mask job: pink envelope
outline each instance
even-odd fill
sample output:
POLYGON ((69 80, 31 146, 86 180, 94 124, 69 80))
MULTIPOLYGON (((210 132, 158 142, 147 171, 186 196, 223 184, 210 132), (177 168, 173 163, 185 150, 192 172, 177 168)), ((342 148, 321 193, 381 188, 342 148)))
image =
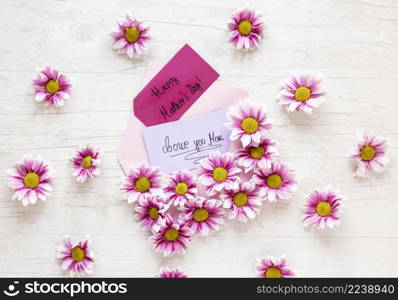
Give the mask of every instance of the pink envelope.
MULTIPOLYGON (((186 119, 194 116, 219 110, 238 103, 243 100, 248 98, 249 96, 248 92, 242 89, 234 87, 217 79, 203 94, 185 113, 180 119, 186 119)), ((124 172, 127 173, 131 166, 137 166, 143 163, 149 164, 149 162, 142 133, 142 129, 146 126, 132 113, 128 123, 127 128, 119 149, 118 160, 124 172)), ((155 76, 162 67, 162 65, 158 63, 151 63, 144 78, 144 86, 155 76)), ((231 143, 230 150, 232 151, 238 147, 238 143, 231 143)))

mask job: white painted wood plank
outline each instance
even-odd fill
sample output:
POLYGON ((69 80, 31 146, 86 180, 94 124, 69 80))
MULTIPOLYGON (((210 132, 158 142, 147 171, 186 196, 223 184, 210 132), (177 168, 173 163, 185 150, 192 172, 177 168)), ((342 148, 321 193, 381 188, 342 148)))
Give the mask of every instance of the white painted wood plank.
POLYGON ((398 1, 381 0, 351 1, 292 1, 253 1, 253 6, 264 15, 266 31, 260 49, 254 53, 240 54, 229 45, 226 24, 232 12, 241 5, 241 1, 106 1, 63 1, 43 0, 37 1, 9 0, 0 2, 0 170, 6 170, 25 153, 40 155, 51 161, 56 171, 53 194, 46 203, 24 208, 17 202, 12 200, 5 172, 0 172, 0 276, 63 276, 55 257, 55 251, 65 233, 77 238, 90 232, 98 259, 94 276, 154 276, 161 266, 182 266, 190 276, 255 276, 255 260, 257 256, 287 254, 299 276, 398 276, 398 209, 397 192, 398 168, 396 162, 398 127, 397 113, 398 75, 398 1), (274 121, 273 136, 280 141, 281 158, 295 167, 300 188, 292 200, 266 205, 255 221, 245 224, 228 222, 220 231, 204 239, 196 239, 185 254, 166 259, 153 252, 146 233, 139 228, 133 217, 133 209, 122 200, 118 185, 122 173, 116 160, 117 150, 131 110, 131 99, 139 90, 148 63, 153 60, 166 61, 183 43, 188 43, 219 71, 223 80, 248 90, 254 99, 268 104, 269 113, 274 121), (279 82, 295 69, 311 69, 324 73, 329 99, 311 116, 289 115, 274 101, 279 82), (302 228, 302 206, 311 188, 330 184, 340 189, 346 198, 341 226, 332 231, 316 232, 302 228), (352 165, 345 155, 355 142, 357 130, 372 130, 389 138, 391 163, 383 174, 362 180, 352 178, 352 165), (146 57, 135 61, 116 54, 112 49, 109 34, 128 10, 150 23, 153 39, 146 57), (74 80, 72 98, 62 110, 46 109, 34 103, 31 82, 37 68, 46 64, 53 65, 74 80), (77 185, 69 174, 67 159, 77 146, 90 142, 106 152, 103 167, 104 175, 87 185, 77 185))

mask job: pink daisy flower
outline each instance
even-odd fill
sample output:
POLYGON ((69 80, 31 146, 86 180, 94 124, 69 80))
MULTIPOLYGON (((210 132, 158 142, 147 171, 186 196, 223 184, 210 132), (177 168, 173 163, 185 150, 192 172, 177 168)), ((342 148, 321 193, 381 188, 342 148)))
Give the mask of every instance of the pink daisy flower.
POLYGON ((249 50, 253 49, 258 45, 261 40, 263 29, 263 20, 261 16, 257 14, 252 9, 244 8, 244 9, 236 11, 228 24, 228 28, 232 33, 230 40, 231 43, 241 50, 249 50))
POLYGON ((224 223, 223 217, 224 211, 222 207, 222 202, 218 200, 211 199, 197 198, 199 199, 190 200, 187 202, 180 216, 187 226, 192 230, 194 234, 199 234, 203 236, 208 235, 210 231, 215 231, 219 229, 220 225, 224 223))
POLYGON ((146 167, 144 164, 139 167, 132 167, 126 177, 125 176, 122 180, 121 190, 125 193, 124 194, 125 199, 127 199, 128 203, 132 203, 138 200, 143 199, 145 195, 155 194, 159 194, 162 192, 161 183, 161 175, 160 171, 158 167, 146 167))
POLYGON ((45 68, 39 71, 38 78, 33 80, 33 85, 36 92, 35 100, 39 102, 44 101, 45 106, 49 106, 54 105, 55 107, 59 107, 64 105, 64 101, 69 99, 69 95, 71 87, 70 80, 64 75, 58 73, 58 71, 50 67, 46 66, 45 68))
POLYGON ((234 107, 227 113, 228 123, 225 124, 232 131, 230 137, 231 140, 241 140, 243 147, 250 145, 256 146, 261 142, 261 137, 266 135, 272 126, 269 119, 266 115, 264 107, 254 103, 246 101, 234 107))
POLYGON ((100 174, 99 168, 100 162, 100 158, 102 153, 96 150, 92 146, 88 145, 81 148, 73 155, 71 159, 71 163, 72 175, 75 176, 78 182, 84 182, 89 179, 91 179, 100 174))
POLYGON ((93 270, 93 266, 95 259, 94 252, 90 249, 89 244, 92 242, 87 238, 83 238, 80 242, 76 243, 72 242, 69 236, 65 236, 63 244, 59 248, 57 252, 57 258, 61 264, 61 269, 70 271, 70 276, 81 276, 85 274, 91 274, 93 270))
POLYGON ((113 47, 121 53, 125 53, 131 58, 140 56, 147 48, 147 45, 150 39, 149 32, 149 27, 145 25, 140 21, 134 18, 129 15, 128 14, 123 22, 119 22, 118 27, 118 31, 112 33, 113 43, 113 47))
POLYGON ((229 219, 237 219, 241 221, 246 221, 249 219, 254 219, 259 210, 263 202, 258 198, 258 195, 256 191, 257 187, 253 182, 249 181, 247 182, 239 182, 239 186, 233 189, 226 189, 221 196, 224 203, 223 207, 230 210, 229 219))
POLYGON ((319 106, 324 100, 324 88, 322 85, 322 77, 309 72, 304 72, 300 73, 295 73, 283 83, 283 88, 278 97, 279 104, 287 106, 287 111, 291 112, 296 111, 303 111, 307 113, 312 113, 312 109, 319 106))
POLYGON ((389 160, 386 156, 387 144, 386 140, 384 138, 376 136, 371 133, 369 134, 362 134, 361 138, 357 145, 356 149, 351 151, 350 156, 355 160, 357 164, 356 175, 362 177, 369 177, 373 171, 378 172, 382 171, 389 160))
POLYGON ((184 171, 174 173, 171 177, 169 181, 164 189, 165 197, 172 202, 177 206, 183 207, 188 199, 192 199, 196 197, 198 193, 198 189, 193 176, 184 170, 184 171))
POLYGON ((165 268, 161 268, 160 272, 157 275, 157 277, 162 278, 187 278, 187 275, 179 268, 171 268, 173 269, 165 268))
POLYGON ((169 207, 161 197, 156 195, 148 195, 141 199, 138 203, 135 209, 137 218, 141 227, 145 230, 158 231, 160 228, 159 221, 165 219, 167 215, 167 211, 169 207))
POLYGON ((190 243, 192 239, 192 232, 190 228, 183 223, 173 221, 171 218, 166 218, 159 221, 160 227, 159 231, 153 234, 151 238, 154 244, 154 248, 156 252, 162 252, 164 256, 170 256, 176 253, 184 253, 186 249, 190 243))
POLYGON ((311 225, 317 228, 323 229, 325 225, 332 228, 340 223, 340 208, 342 204, 343 197, 339 195, 329 187, 328 187, 323 190, 316 190, 309 196, 308 201, 306 205, 306 210, 304 220, 304 226, 311 225))
POLYGON ((249 145, 241 149, 236 152, 237 164, 245 168, 246 173, 255 169, 260 168, 270 168, 272 162, 278 154, 276 147, 280 144, 276 141, 266 137, 261 137, 258 146, 253 146, 249 145))
POLYGON ((287 262, 287 258, 283 255, 279 259, 275 259, 271 256, 266 257, 264 258, 258 259, 257 269, 258 277, 263 278, 283 278, 295 276, 293 270, 288 266, 287 262))
POLYGON ((10 174, 9 179, 9 185, 14 191, 13 199, 21 201, 24 206, 36 203, 38 199, 45 201, 47 196, 49 196, 52 189, 51 187, 53 170, 49 166, 48 162, 39 157, 34 158, 26 155, 22 160, 17 162, 15 168, 9 169, 8 172, 10 174))
POLYGON ((259 189, 259 197, 266 197, 270 202, 274 202, 280 199, 287 199, 291 197, 296 190, 296 185, 297 183, 294 178, 294 174, 292 170, 288 169, 287 165, 283 164, 278 161, 274 161, 269 169, 256 169, 252 180, 258 185, 259 189))
POLYGON ((209 195, 213 195, 217 192, 219 192, 225 188, 233 188, 237 186, 238 174, 241 170, 235 166, 235 158, 234 154, 228 152, 223 154, 217 151, 215 151, 210 153, 209 157, 200 160, 198 170, 200 175, 199 180, 202 184, 206 186, 209 195))

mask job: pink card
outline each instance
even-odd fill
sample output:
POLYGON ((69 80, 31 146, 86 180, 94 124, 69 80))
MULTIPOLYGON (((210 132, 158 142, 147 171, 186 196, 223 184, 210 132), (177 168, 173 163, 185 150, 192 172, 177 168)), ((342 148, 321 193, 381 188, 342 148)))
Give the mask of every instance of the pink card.
POLYGON ((186 43, 159 72, 140 92, 134 99, 134 114, 145 126, 150 126, 164 123, 179 120, 182 116, 209 87, 220 75, 205 61, 186 43))
MULTIPOLYGON (((192 117, 216 111, 227 108, 232 105, 236 104, 249 98, 249 94, 245 90, 241 89, 219 80, 216 80, 207 90, 202 96, 200 100, 196 101, 182 117, 181 120, 188 119, 192 117)), ((131 114, 126 130, 121 142, 118 155, 118 159, 123 170, 126 174, 131 166, 138 166, 143 163, 149 164, 149 158, 145 146, 143 135, 142 133, 145 127, 143 123, 133 114, 131 114)), ((146 84, 162 69, 162 64, 158 62, 156 63, 151 63, 144 78, 144 84, 146 84)), ((232 142, 229 151, 234 151, 240 147, 239 143, 232 142)))

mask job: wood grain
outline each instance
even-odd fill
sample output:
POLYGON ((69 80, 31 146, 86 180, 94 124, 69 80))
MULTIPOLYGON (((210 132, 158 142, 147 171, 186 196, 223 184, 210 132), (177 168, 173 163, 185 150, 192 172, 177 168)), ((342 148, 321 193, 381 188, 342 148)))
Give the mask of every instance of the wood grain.
POLYGON ((398 276, 398 205, 397 194, 398 168, 396 162, 398 127, 398 1, 308 0, 252 1, 253 6, 264 15, 265 35, 260 49, 253 53, 240 54, 229 45, 226 23, 233 11, 241 6, 241 1, 230 0, 210 1, 125 1, 48 1, 4 0, 0 5, 0 170, 8 169, 26 153, 43 156, 51 162, 56 171, 53 193, 47 202, 24 208, 19 202, 11 200, 12 193, 7 186, 7 174, 0 172, 0 276, 64 276, 55 258, 55 250, 66 233, 78 238, 87 233, 91 235, 98 260, 94 276, 154 276, 161 266, 181 266, 191 276, 255 276, 255 260, 258 256, 287 254, 298 276, 398 276), (134 219, 132 207, 122 200, 119 185, 122 172, 116 159, 117 151, 131 111, 131 99, 138 92, 148 63, 154 60, 164 62, 185 43, 190 43, 221 75, 221 79, 248 90, 253 99, 268 104, 270 115, 274 121, 273 137, 280 141, 281 158, 295 167, 299 183, 299 190, 293 199, 266 206, 254 221, 246 224, 228 223, 218 232, 204 239, 196 239, 186 254, 166 259, 153 252, 146 233, 141 230, 134 219), (324 73, 328 100, 311 116, 288 114, 274 101, 280 81, 295 69, 310 69, 324 73), (301 220, 306 195, 315 187, 322 187, 329 184, 337 188, 346 196, 341 227, 319 233, 304 229, 301 220), (370 130, 389 138, 391 162, 385 172, 369 179, 358 180, 353 177, 352 165, 345 155, 355 142, 357 130, 370 130), (146 56, 138 60, 131 60, 112 51, 110 35, 117 21, 129 10, 150 23, 153 40, 146 56), (34 102, 31 81, 36 75, 35 69, 46 64, 52 65, 73 79, 72 99, 61 110, 47 109, 34 102), (103 163, 103 176, 88 184, 78 185, 70 175, 67 160, 78 145, 94 144, 107 153, 103 163))

